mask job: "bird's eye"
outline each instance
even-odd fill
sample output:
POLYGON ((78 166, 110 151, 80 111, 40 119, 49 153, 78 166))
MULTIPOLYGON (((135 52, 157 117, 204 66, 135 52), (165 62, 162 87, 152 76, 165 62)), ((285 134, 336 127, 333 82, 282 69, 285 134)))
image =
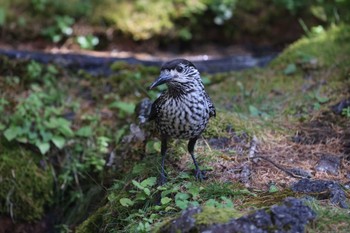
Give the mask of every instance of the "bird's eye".
POLYGON ((176 69, 178 72, 182 72, 183 71, 183 67, 179 66, 177 66, 176 69))

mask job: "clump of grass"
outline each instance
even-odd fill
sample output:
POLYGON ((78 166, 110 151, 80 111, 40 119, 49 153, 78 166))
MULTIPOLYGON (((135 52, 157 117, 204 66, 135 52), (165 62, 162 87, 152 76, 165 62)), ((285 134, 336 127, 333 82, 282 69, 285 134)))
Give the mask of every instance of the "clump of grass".
POLYGON ((316 213, 317 216, 315 221, 308 227, 307 232, 336 232, 345 233, 350 231, 350 219, 349 210, 340 208, 335 206, 321 204, 319 201, 311 201, 307 203, 316 213))

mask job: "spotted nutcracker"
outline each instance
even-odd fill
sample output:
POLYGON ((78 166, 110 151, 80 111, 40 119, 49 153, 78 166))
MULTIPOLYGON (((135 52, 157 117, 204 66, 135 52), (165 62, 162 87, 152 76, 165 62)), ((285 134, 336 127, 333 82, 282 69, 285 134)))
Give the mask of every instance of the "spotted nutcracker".
POLYGON ((183 59, 175 59, 164 64, 161 68, 160 75, 148 89, 152 89, 162 84, 166 84, 168 88, 158 97, 152 105, 149 120, 155 120, 156 127, 161 136, 161 152, 162 158, 161 169, 160 184, 164 184, 166 180, 164 165, 167 147, 167 142, 169 138, 188 139, 188 150, 191 155, 195 166, 196 178, 202 180, 205 178, 196 161, 194 154, 194 148, 197 140, 206 127, 210 117, 216 117, 216 110, 209 96, 205 90, 198 70, 190 61, 183 59))

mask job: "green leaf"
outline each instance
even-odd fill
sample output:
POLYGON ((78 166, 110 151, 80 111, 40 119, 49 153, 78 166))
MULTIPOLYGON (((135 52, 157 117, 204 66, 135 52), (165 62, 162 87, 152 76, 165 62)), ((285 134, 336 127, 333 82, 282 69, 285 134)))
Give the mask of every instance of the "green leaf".
POLYGON ((47 71, 52 74, 58 74, 58 71, 55 66, 51 65, 48 65, 47 67, 47 71))
POLYGON ((160 152, 161 150, 161 142, 158 141, 154 143, 153 146, 153 147, 156 152, 160 152))
POLYGON ((328 97, 324 97, 320 96, 318 94, 315 96, 319 103, 323 104, 324 103, 328 102, 329 100, 329 98, 328 97))
POLYGON ((44 142, 47 142, 51 140, 53 136, 51 132, 46 131, 42 130, 40 130, 40 134, 44 142))
POLYGON ((60 149, 62 149, 64 146, 66 141, 65 138, 64 138, 60 136, 55 136, 57 135, 53 136, 51 140, 56 147, 60 149))
POLYGON ((92 128, 89 126, 85 126, 81 128, 76 132, 77 137, 78 136, 84 137, 88 137, 92 136, 93 132, 92 133, 92 128))
POLYGON ((26 134, 28 134, 28 138, 31 140, 32 140, 36 141, 38 137, 38 134, 39 133, 30 131, 26 134))
POLYGON ((146 179, 141 182, 141 186, 145 187, 149 186, 150 187, 154 186, 156 184, 157 178, 155 177, 150 177, 146 179))
POLYGON ((160 152, 161 143, 159 141, 155 141, 152 140, 148 141, 146 145, 146 149, 147 153, 153 153, 160 152))
POLYGON ((294 63, 290 63, 290 65, 289 63, 285 69, 284 69, 283 73, 286 75, 290 75, 296 72, 297 70, 297 68, 295 64, 294 63))
POLYGON ((188 206, 188 201, 186 200, 176 200, 175 203, 177 207, 183 210, 187 208, 188 206))
POLYGON ((135 180, 132 180, 133 185, 138 188, 142 190, 145 188, 140 184, 140 183, 135 180))
POLYGON ((188 192, 193 196, 191 197, 195 198, 199 195, 200 189, 200 187, 196 186, 193 186, 189 187, 188 192))
POLYGON ((109 105, 110 108, 117 108, 122 111, 128 114, 133 114, 135 110, 135 104, 133 103, 129 103, 120 101, 116 101, 109 105))
POLYGON ((138 193, 135 198, 136 201, 143 201, 147 199, 147 195, 143 192, 144 193, 138 193))
POLYGON ((122 138, 122 137, 125 133, 126 131, 126 127, 121 127, 123 128, 118 129, 115 136, 115 140, 116 142, 120 142, 122 138))
POLYGON ((65 125, 62 125, 62 126, 58 128, 59 132, 61 132, 64 136, 69 137, 73 137, 74 135, 74 134, 72 130, 69 126, 65 125))
POLYGON ((133 167, 132 172, 132 174, 139 174, 145 170, 146 169, 146 165, 144 163, 141 163, 137 164, 133 167))
POLYGON ((189 179, 191 177, 188 173, 184 172, 180 172, 180 173, 178 177, 182 179, 189 179))
POLYGON ((28 138, 22 136, 20 137, 16 137, 16 140, 19 142, 24 143, 28 143, 28 138))
POLYGON ((173 200, 172 199, 168 197, 165 197, 161 198, 161 204, 164 205, 169 203, 173 200))
POLYGON ((150 190, 148 188, 144 188, 143 190, 146 195, 149 196, 150 194, 150 190))
POLYGON ((211 82, 211 80, 207 77, 209 76, 203 76, 202 79, 203 84, 205 85, 209 85, 211 82))
POLYGON ((208 199, 205 203, 206 206, 211 207, 218 207, 219 204, 221 204, 214 199, 208 199))
POLYGON ((269 193, 274 193, 279 191, 278 187, 274 184, 271 184, 269 188, 269 193))
POLYGON ((45 154, 50 148, 50 143, 47 142, 37 141, 35 144, 39 149, 42 154, 45 154))
POLYGON ((234 205, 231 199, 228 198, 224 196, 219 197, 221 198, 224 203, 224 206, 227 208, 233 208, 234 206, 234 205))
POLYGON ((187 193, 177 193, 175 197, 176 200, 188 200, 190 197, 191 196, 187 193))
POLYGON ((9 128, 4 131, 4 135, 7 140, 10 141, 17 137, 17 136, 21 134, 21 128, 17 126, 10 126, 9 128))
POLYGON ((127 198, 121 198, 119 201, 122 206, 127 207, 135 205, 134 204, 134 203, 131 199, 127 198))
POLYGON ((251 116, 259 116, 260 112, 255 106, 251 105, 249 105, 249 111, 251 116))
POLYGON ((318 109, 319 111, 321 107, 320 103, 316 102, 313 104, 313 109, 317 111, 318 109))
POLYGON ((200 206, 199 202, 197 201, 192 201, 188 203, 188 205, 193 206, 200 206))

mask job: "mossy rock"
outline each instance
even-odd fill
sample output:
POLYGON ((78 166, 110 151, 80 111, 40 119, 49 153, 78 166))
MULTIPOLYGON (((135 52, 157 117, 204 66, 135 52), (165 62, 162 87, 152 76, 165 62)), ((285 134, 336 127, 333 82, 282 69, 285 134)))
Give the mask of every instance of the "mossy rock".
POLYGON ((229 221, 230 219, 239 217, 243 214, 240 214, 237 210, 230 208, 218 208, 206 206, 207 207, 203 207, 203 211, 195 215, 194 216, 195 219, 197 224, 202 225, 210 225, 218 223, 225 223, 229 221))
POLYGON ((0 214, 4 215, 8 215, 15 219, 27 221, 31 222, 40 219, 43 215, 46 207, 52 203, 53 191, 53 178, 50 167, 42 168, 38 166, 41 155, 36 154, 22 148, 16 144, 10 144, 0 140, 0 214))
POLYGON ((104 222, 103 214, 104 216, 106 213, 106 207, 108 206, 102 206, 87 219, 81 224, 76 228, 76 233, 90 233, 99 232, 100 227, 102 227, 102 223, 104 222))

